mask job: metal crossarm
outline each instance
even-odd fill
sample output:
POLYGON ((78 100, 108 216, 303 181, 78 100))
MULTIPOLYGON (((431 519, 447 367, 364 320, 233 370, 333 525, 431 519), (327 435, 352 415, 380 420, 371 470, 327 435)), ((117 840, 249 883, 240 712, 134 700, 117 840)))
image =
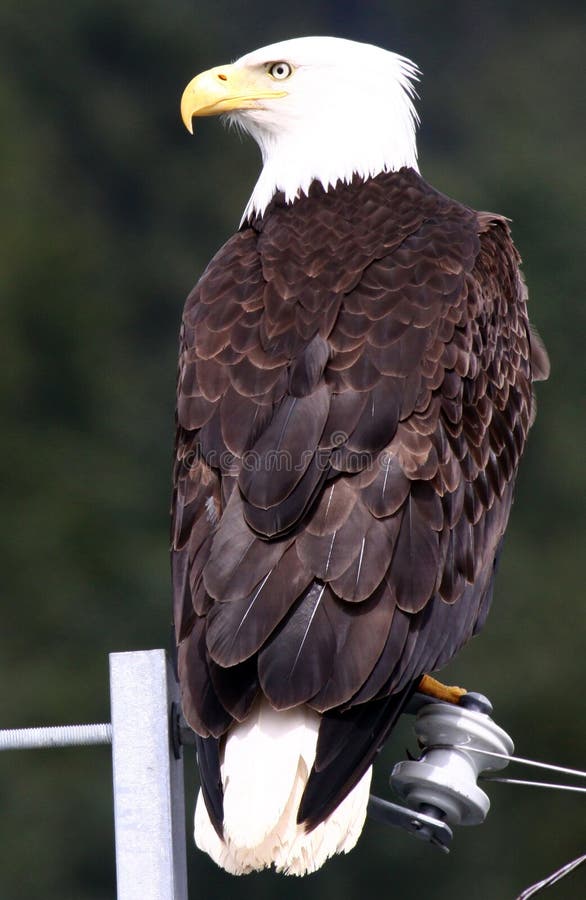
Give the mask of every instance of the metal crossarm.
POLYGON ((112 743, 117 886, 117 900, 187 900, 185 821, 182 750, 174 734, 176 705, 179 701, 177 684, 164 650, 110 653, 111 723, 0 730, 0 751, 112 743))

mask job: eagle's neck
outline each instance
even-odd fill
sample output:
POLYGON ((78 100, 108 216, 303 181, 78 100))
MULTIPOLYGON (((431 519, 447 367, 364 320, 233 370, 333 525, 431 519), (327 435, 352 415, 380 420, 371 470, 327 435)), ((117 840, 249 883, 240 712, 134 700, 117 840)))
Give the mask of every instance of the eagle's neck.
POLYGON ((406 166, 418 171, 416 140, 416 116, 408 95, 402 94, 401 102, 391 115, 381 116, 368 109, 361 111, 361 115, 349 116, 347 111, 323 110, 309 121, 289 121, 280 131, 266 127, 265 123, 242 117, 238 123, 255 139, 261 149, 263 168, 243 214, 243 222, 263 213, 277 191, 282 191, 288 204, 307 192, 312 182, 319 181, 326 191, 339 181, 350 183, 355 175, 367 179, 383 172, 396 171, 406 166))

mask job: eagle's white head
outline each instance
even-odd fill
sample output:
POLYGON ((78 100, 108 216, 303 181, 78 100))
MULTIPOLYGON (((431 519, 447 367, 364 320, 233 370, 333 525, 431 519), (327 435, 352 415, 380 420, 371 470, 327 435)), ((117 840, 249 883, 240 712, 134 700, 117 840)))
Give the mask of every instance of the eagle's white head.
POLYGON ((223 115, 253 136, 262 151, 263 169, 244 213, 244 218, 263 212, 277 190, 283 191, 288 202, 307 191, 313 179, 320 181, 326 189, 340 180, 349 182, 354 174, 366 177, 408 166, 417 169, 416 128, 418 118, 412 101, 418 70, 412 62, 396 54, 371 45, 330 37, 305 37, 274 44, 245 55, 230 65, 216 67, 197 76, 186 86, 181 103, 181 113, 187 128, 192 131, 192 116, 223 115))

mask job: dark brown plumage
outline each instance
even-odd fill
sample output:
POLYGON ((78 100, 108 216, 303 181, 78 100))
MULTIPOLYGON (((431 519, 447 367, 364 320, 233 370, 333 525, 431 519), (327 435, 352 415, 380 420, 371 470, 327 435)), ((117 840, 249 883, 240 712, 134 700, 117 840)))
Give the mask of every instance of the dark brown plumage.
POLYGON ((510 509, 516 471, 533 415, 532 381, 547 375, 547 356, 529 326, 518 257, 504 217, 475 212, 437 192, 410 168, 326 190, 318 184, 290 205, 277 193, 263 216, 242 227, 215 256, 186 302, 181 335, 174 500, 173 565, 176 628, 183 702, 188 721, 205 742, 204 793, 213 824, 222 830, 217 744, 233 720, 244 719, 260 690, 279 710, 303 703, 324 714, 315 764, 298 815, 310 828, 323 819, 366 771, 421 674, 441 667, 482 626, 490 603, 495 565, 510 509))

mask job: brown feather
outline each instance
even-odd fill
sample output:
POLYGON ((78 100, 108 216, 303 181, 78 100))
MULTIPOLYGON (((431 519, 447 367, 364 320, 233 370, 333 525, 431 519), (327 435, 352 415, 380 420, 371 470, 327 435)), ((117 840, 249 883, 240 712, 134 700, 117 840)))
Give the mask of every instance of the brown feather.
POLYGON ((258 664, 259 677, 264 694, 276 709, 285 709, 307 701, 323 687, 332 672, 336 653, 336 628, 339 612, 334 596, 326 584, 315 582, 301 597, 294 609, 259 653, 258 664))
POLYGON ((231 667, 251 657, 260 648, 312 579, 311 573, 300 564, 295 548, 291 547, 253 590, 243 598, 215 604, 208 617, 206 642, 211 658, 221 666, 231 667))

